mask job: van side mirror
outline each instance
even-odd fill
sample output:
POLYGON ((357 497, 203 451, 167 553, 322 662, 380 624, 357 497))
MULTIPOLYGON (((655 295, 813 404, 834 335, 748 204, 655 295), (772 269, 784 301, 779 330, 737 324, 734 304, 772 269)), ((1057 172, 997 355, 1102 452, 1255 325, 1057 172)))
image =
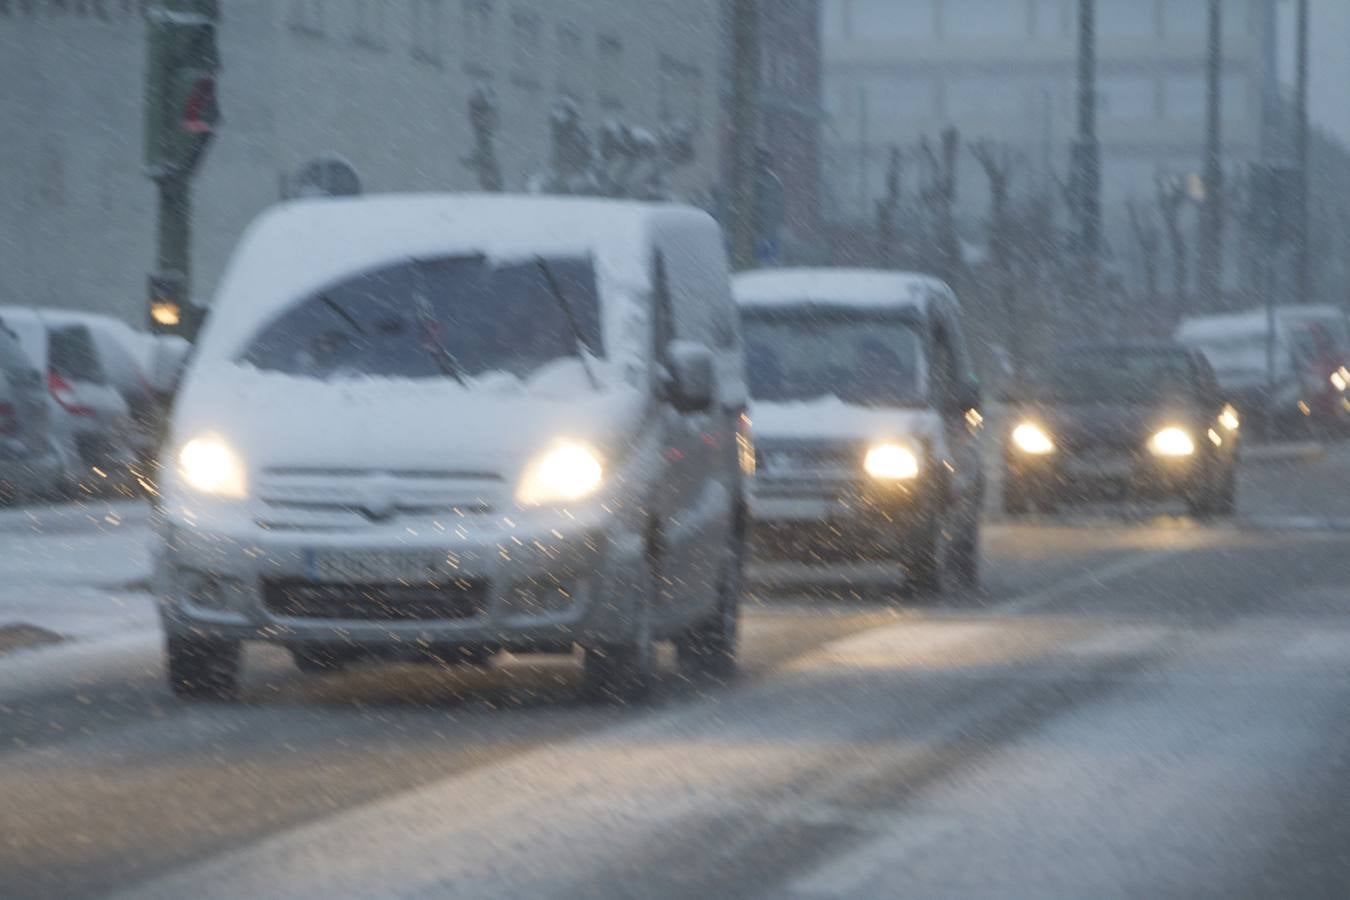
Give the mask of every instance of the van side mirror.
POLYGON ((666 386, 666 398, 679 412, 695 412, 707 410, 712 402, 715 382, 713 355, 708 347, 700 343, 684 340, 676 340, 667 345, 667 355, 668 378, 666 386))
POLYGON ((967 411, 980 408, 982 404, 982 393, 978 382, 972 379, 963 379, 955 385, 949 397, 950 413, 964 415, 967 411))

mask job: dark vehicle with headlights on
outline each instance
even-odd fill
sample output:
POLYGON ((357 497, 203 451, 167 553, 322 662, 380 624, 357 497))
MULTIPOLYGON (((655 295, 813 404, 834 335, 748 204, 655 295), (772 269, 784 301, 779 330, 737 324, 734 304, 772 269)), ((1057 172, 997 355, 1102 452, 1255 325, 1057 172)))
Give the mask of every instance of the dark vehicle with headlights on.
POLYGON ((755 552, 760 560, 823 564, 876 560, 899 562, 916 591, 935 594, 950 585, 968 586, 978 580, 982 476, 979 400, 953 294, 941 281, 924 276, 890 272, 825 269, 747 273, 735 281, 745 338, 757 461, 751 496, 755 552))
POLYGON ((1042 371, 1012 391, 1005 451, 1004 508, 1011 514, 1051 510, 1075 500, 1181 498, 1194 516, 1230 515, 1236 507, 1239 422, 1236 411, 1227 404, 1207 359, 1200 352, 1165 343, 1077 346, 1064 351, 1042 371))

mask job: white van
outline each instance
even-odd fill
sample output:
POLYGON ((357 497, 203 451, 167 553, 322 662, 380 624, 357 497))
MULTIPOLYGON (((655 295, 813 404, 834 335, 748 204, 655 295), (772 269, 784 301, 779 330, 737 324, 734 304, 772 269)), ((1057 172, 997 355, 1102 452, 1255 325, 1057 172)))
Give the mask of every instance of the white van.
POLYGON ((302 670, 322 670, 367 657, 484 662, 493 652, 584 652, 588 686, 608 696, 633 697, 650 683, 654 640, 673 639, 684 671, 724 676, 734 669, 746 516, 739 443, 745 437, 743 359, 720 228, 707 215, 686 207, 539 197, 430 195, 299 201, 267 213, 247 231, 224 277, 172 417, 156 578, 172 689, 183 695, 229 696, 236 688, 243 640, 288 645, 302 670))
POLYGON ((895 561, 906 570, 911 585, 920 593, 936 594, 950 586, 969 587, 978 579, 981 507, 984 488, 979 391, 952 291, 938 279, 906 273, 839 269, 791 269, 742 274, 734 283, 743 318, 757 459, 751 506, 757 556, 768 560, 830 565, 865 560, 895 561))

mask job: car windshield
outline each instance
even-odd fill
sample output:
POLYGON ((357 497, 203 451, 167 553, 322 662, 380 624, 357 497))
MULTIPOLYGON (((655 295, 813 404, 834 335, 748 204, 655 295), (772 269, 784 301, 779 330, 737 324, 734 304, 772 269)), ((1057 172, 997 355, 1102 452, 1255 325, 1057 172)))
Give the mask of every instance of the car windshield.
POLYGON ((1031 394, 1038 400, 1063 403, 1145 403, 1178 398, 1191 391, 1194 380, 1190 362, 1184 353, 1170 350, 1153 350, 1134 348, 1098 348, 1072 352, 1057 360, 1034 380, 1031 394))
POLYGON ((363 376, 418 379, 451 378, 470 379, 490 373, 506 373, 525 380, 551 362, 577 356, 577 334, 590 357, 603 356, 599 301, 592 262, 582 259, 533 260, 495 265, 477 256, 418 261, 408 260, 347 279, 309 297, 263 327, 240 359, 263 371, 324 380, 363 376), (556 293, 544 268, 556 280, 556 293))
POLYGON ((901 317, 884 315, 770 313, 748 316, 744 325, 749 386, 754 400, 773 403, 804 402, 832 396, 858 406, 905 406, 918 404, 922 398, 923 351, 921 337, 911 321, 901 317))

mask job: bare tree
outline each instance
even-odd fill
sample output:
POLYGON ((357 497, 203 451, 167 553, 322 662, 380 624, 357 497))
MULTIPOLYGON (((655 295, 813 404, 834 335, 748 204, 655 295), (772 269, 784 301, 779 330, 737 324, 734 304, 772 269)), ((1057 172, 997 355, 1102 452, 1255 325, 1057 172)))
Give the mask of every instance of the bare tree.
POLYGON ((1188 269, 1188 249, 1182 217, 1186 204, 1190 201, 1184 179, 1173 177, 1163 177, 1157 181, 1157 200, 1159 212, 1163 222, 1171 252, 1173 283, 1170 312, 1173 318, 1180 318, 1188 308, 1187 297, 1189 280, 1188 269))
POLYGON ((931 265, 937 275, 955 287, 962 264, 960 241, 956 225, 955 208, 958 192, 958 167, 961 142, 956 127, 947 127, 941 134, 939 147, 935 148, 926 137, 921 140, 919 149, 925 162, 927 178, 921 195, 932 230, 934 244, 931 265))
POLYGON ((475 174, 482 191, 499 192, 505 187, 495 147, 499 116, 497 102, 491 90, 485 87, 478 87, 470 94, 468 106, 469 119, 474 138, 474 148, 472 153, 461 161, 475 174))
POLYGON ((985 139, 970 144, 970 151, 985 173, 990 189, 990 217, 987 223, 987 241, 990 259, 997 285, 996 292, 1008 327, 1009 351, 1015 371, 1021 373, 1026 362, 1023 335, 1023 322, 1018 309, 1016 281, 1013 265, 1011 246, 1010 194, 1017 158, 1015 152, 1006 144, 985 139))
POLYGON ((1144 281, 1144 298, 1151 329, 1155 329, 1160 325, 1156 321, 1159 310, 1159 255, 1161 236, 1156 220, 1151 209, 1142 209, 1135 198, 1131 197, 1127 202, 1127 213, 1132 235, 1140 256, 1144 281))
POLYGON ((877 230, 877 259, 882 266, 890 268, 896 267, 899 255, 897 251, 897 221, 902 198, 903 153, 899 147, 892 146, 890 150, 889 163, 886 182, 886 192, 882 198, 876 202, 877 230))

